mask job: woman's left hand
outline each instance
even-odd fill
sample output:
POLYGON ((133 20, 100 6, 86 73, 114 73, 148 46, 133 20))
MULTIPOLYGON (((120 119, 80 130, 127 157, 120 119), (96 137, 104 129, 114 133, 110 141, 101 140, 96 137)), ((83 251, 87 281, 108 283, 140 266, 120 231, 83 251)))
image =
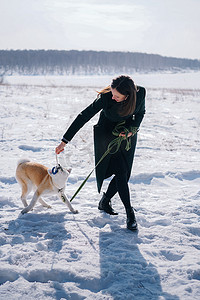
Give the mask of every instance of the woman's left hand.
MULTIPOLYGON (((126 138, 126 136, 124 132, 122 132, 118 135, 123 137, 126 138)), ((127 137, 128 137, 132 136, 132 132, 129 132, 127 137)))

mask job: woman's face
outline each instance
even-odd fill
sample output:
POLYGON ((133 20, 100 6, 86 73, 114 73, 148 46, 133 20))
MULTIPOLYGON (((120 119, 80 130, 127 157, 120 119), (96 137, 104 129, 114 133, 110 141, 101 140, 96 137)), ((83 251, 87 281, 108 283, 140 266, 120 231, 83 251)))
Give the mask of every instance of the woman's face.
POLYGON ((126 100, 127 96, 124 95, 120 93, 114 88, 115 89, 111 88, 112 98, 114 100, 117 102, 121 102, 125 100, 126 100))

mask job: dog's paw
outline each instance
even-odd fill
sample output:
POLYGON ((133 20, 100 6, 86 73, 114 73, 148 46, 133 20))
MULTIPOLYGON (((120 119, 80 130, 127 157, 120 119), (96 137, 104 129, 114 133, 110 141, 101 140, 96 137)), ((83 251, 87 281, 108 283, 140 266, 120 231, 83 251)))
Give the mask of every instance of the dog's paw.
POLYGON ((73 214, 78 214, 78 210, 73 210, 73 212, 72 210, 73 214))
POLYGON ((53 208, 52 207, 51 205, 46 205, 48 206, 43 206, 49 209, 53 208))
POLYGON ((22 215, 28 212, 28 211, 25 207, 21 212, 22 215))

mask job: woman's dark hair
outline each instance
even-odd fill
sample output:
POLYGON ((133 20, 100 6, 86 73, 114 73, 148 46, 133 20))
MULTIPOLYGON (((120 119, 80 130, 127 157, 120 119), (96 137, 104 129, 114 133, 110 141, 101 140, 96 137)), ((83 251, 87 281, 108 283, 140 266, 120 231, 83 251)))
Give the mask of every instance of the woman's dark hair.
POLYGON ((126 100, 123 101, 123 104, 120 109, 119 113, 121 116, 125 116, 133 114, 136 104, 136 94, 137 88, 134 83, 134 81, 128 76, 122 75, 112 80, 111 87, 112 89, 116 89, 119 93, 126 96, 127 97, 126 100))

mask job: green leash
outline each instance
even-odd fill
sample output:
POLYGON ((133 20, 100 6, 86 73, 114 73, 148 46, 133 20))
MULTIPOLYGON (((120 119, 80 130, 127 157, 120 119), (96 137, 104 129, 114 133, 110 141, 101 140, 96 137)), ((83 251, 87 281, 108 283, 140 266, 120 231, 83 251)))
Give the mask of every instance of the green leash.
MULTIPOLYGON (((85 179, 74 194, 71 199, 70 202, 73 200, 85 184, 95 169, 108 154, 113 154, 117 153, 120 147, 122 142, 124 139, 126 140, 126 145, 125 150, 128 151, 131 147, 131 140, 132 139, 128 138, 129 130, 124 126, 125 122, 126 121, 124 121, 120 123, 116 125, 116 126, 112 132, 113 135, 117 137, 111 141, 108 145, 107 149, 98 162, 93 169, 85 179), (119 136, 120 132, 121 134, 123 132, 125 134, 125 138, 124 137, 124 136, 119 136), (115 150, 112 152, 113 148, 115 150)), ((136 127, 135 126, 132 133, 134 134, 131 137, 137 133, 138 132, 138 128, 136 127)))

